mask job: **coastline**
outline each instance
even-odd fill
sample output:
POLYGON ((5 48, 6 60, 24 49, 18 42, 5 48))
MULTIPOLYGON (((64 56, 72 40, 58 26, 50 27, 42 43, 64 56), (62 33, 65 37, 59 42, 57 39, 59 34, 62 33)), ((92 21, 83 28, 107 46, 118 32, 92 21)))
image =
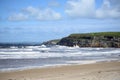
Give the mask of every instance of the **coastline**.
POLYGON ((93 64, 107 62, 105 63, 110 62, 120 62, 120 60, 116 59, 110 59, 112 60, 105 59, 107 60, 103 59, 105 60, 89 60, 75 61, 69 61, 63 64, 52 64, 41 66, 30 66, 22 67, 14 68, 0 69, 0 73, 6 73, 10 72, 14 72, 18 71, 16 72, 21 71, 30 70, 34 69, 38 69, 51 68, 61 67, 66 66, 73 66, 77 65, 75 66, 80 65, 78 66, 82 65, 93 64))
POLYGON ((120 78, 120 62, 118 61, 113 61, 109 62, 101 62, 88 64, 78 65, 72 64, 74 65, 65 65, 61 66, 51 67, 40 68, 32 69, 17 71, 4 72, 0 72, 0 80, 114 80, 112 79, 117 80, 119 80, 120 78))

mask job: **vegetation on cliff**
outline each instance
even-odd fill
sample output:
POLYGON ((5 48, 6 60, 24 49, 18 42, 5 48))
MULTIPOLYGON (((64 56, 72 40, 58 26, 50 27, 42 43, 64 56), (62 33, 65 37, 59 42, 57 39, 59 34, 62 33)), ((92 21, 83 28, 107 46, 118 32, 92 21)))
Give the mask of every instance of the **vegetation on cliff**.
POLYGON ((100 32, 98 33, 93 33, 79 34, 72 34, 67 37, 61 39, 57 44, 60 45, 69 46, 73 46, 78 45, 80 47, 115 47, 120 48, 120 32, 100 32))

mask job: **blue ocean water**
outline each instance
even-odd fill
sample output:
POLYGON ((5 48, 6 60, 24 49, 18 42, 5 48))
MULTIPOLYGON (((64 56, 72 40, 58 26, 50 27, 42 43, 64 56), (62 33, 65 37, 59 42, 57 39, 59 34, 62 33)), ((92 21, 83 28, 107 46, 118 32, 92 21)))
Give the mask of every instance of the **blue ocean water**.
POLYGON ((13 46, 8 48, 0 48, 0 71, 18 70, 26 69, 37 68, 45 67, 50 66, 55 66, 59 65, 59 66, 63 65, 80 64, 85 64, 98 62, 105 61, 111 61, 116 60, 120 61, 120 48, 88 48, 70 47, 56 45, 48 47, 44 45, 40 45, 42 46, 29 46, 18 48, 17 46, 13 46))

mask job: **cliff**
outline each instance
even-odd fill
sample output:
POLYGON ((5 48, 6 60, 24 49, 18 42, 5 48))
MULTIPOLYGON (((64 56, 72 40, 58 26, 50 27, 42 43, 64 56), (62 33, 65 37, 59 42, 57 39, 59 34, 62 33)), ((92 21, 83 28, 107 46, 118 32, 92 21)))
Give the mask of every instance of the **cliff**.
POLYGON ((57 39, 48 41, 42 43, 41 45, 45 45, 49 46, 56 45, 60 40, 61 39, 57 39))
POLYGON ((120 32, 100 32, 98 33, 93 33, 79 34, 72 34, 67 37, 61 39, 57 44, 60 45, 69 46, 73 46, 78 45, 80 47, 111 47, 120 48, 120 32))

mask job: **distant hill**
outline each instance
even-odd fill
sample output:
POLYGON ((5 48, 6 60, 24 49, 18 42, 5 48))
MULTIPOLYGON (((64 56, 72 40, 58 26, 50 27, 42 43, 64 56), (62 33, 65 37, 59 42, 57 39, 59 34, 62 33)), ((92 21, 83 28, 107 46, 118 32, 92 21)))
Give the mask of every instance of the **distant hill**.
POLYGON ((67 37, 62 38, 57 44, 60 45, 69 46, 73 46, 78 45, 80 47, 111 47, 120 48, 120 32, 99 32, 97 33, 90 33, 78 34, 80 33, 76 34, 72 34, 67 37))

